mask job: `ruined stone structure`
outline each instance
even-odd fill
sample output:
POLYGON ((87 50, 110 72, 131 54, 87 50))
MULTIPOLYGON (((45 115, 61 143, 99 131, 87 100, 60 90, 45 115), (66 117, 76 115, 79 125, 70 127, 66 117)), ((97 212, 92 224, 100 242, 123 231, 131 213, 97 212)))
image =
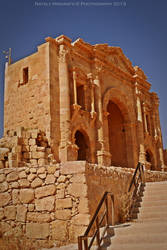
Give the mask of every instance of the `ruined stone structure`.
POLYGON ((159 106, 159 100, 156 94, 149 92, 151 86, 142 70, 138 66, 133 67, 131 63, 119 47, 111 47, 106 44, 91 45, 79 39, 72 43, 68 37, 62 35, 54 39, 50 37, 46 38, 46 43, 39 46, 37 52, 21 60, 6 67, 5 76, 4 133, 6 135, 12 130, 17 130, 18 127, 31 128, 37 128, 44 132, 55 158, 59 162, 85 160, 91 163, 96 163, 108 166, 117 166, 134 168, 139 160, 146 163, 147 169, 158 170, 163 170, 165 166, 164 163, 162 139, 158 108, 159 106))
POLYGON ((39 242, 41 246, 51 246, 55 241, 57 245, 62 245, 77 241, 77 236, 83 234, 104 192, 109 191, 114 194, 115 206, 115 221, 120 222, 122 214, 121 206, 127 194, 129 185, 138 161, 145 163, 146 169, 146 181, 156 181, 167 180, 167 173, 163 171, 167 162, 167 151, 163 149, 158 107, 159 100, 156 94, 149 92, 151 86, 148 82, 142 70, 138 67, 132 67, 131 63, 125 56, 120 48, 110 47, 106 44, 90 45, 79 39, 72 43, 70 39, 62 35, 55 39, 46 37, 46 43, 39 46, 37 52, 11 65, 6 64, 5 76, 4 129, 4 136, 0 141, 0 232, 6 235, 13 235, 17 237, 26 237, 27 240, 39 242))

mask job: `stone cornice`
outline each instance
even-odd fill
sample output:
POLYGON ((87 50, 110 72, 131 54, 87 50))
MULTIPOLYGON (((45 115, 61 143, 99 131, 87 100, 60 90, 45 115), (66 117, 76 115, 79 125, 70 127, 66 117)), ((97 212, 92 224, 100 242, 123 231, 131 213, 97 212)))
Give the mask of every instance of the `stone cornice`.
POLYGON ((138 87, 141 89, 144 89, 145 91, 149 91, 151 87, 151 84, 147 81, 141 78, 137 75, 135 75, 133 76, 134 82, 137 82, 138 83, 138 87))
POLYGON ((71 42, 72 40, 66 36, 65 35, 61 35, 55 39, 58 44, 61 45, 65 45, 69 47, 71 47, 71 42))
POLYGON ((72 43, 72 46, 75 48, 76 47, 80 48, 90 54, 92 54, 93 50, 93 49, 92 45, 89 44, 85 42, 80 38, 78 39, 72 43))

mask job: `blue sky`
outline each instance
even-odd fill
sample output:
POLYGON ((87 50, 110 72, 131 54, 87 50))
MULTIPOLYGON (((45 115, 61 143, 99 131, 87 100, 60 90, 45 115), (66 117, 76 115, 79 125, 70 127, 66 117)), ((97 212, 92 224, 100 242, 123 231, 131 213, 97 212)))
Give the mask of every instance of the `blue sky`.
POLYGON ((166 77, 167 65, 166 61, 167 57, 167 0, 122 0, 124 1, 112 0, 59 0, 3 0, 0 5, 0 137, 2 136, 3 130, 3 98, 4 78, 3 80, 5 59, 1 51, 6 50, 10 47, 12 48, 12 60, 16 61, 36 51, 36 47, 44 42, 44 38, 49 36, 54 37, 64 34, 72 39, 73 41, 80 37, 87 42, 92 44, 99 43, 107 43, 112 46, 117 46, 121 47, 126 56, 131 60, 132 64, 140 66, 148 77, 148 81, 153 85, 151 91, 157 92, 160 98, 160 117, 163 136, 164 146, 167 147, 167 81, 166 77), (93 6, 90 2, 97 3, 102 5, 98 6, 93 6), (60 6, 53 6, 53 3, 58 4, 60 6), (39 6, 39 4, 45 4, 45 6, 39 6), (105 5, 101 3, 110 3, 105 5))

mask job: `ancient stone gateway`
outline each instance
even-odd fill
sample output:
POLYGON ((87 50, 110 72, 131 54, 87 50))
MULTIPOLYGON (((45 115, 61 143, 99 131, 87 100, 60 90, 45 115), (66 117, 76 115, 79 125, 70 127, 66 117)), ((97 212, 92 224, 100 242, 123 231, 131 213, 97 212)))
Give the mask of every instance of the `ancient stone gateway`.
POLYGON ((148 171, 148 180, 166 179, 166 173, 161 173, 166 170, 167 158, 167 151, 163 150, 162 137, 159 116, 159 100, 157 94, 150 92, 151 85, 148 81, 142 69, 137 66, 133 67, 129 59, 125 56, 120 48, 101 44, 91 45, 85 42, 80 38, 73 42, 67 37, 62 35, 54 39, 48 36, 45 43, 39 46, 37 52, 10 65, 6 64, 5 73, 4 128, 4 136, 0 141, 0 225, 4 234, 8 231, 20 237, 24 235, 29 239, 36 239, 42 244, 55 241, 59 244, 65 244, 76 241, 78 235, 83 233, 104 191, 108 190, 114 192, 116 203, 116 222, 120 217, 119 207, 121 203, 120 199, 127 191, 127 185, 139 160, 144 163, 148 171))

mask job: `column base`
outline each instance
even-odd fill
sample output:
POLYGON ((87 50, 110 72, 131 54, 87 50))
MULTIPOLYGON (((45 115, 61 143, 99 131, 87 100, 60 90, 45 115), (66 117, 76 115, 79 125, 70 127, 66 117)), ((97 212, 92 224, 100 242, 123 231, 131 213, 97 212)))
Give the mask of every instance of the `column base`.
POLYGON ((102 151, 97 151, 97 157, 98 163, 99 165, 110 166, 111 164, 111 154, 109 152, 101 150, 102 151))

